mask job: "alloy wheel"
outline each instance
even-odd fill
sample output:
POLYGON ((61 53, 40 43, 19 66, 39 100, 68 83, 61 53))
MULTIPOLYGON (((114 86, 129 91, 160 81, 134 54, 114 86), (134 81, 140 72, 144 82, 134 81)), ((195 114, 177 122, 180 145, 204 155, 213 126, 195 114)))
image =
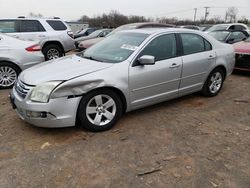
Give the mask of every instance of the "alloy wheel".
POLYGON ((89 121, 93 124, 99 126, 104 126, 111 122, 114 118, 116 114, 116 104, 114 100, 110 96, 106 95, 95 95, 88 103, 86 109, 86 115, 89 121))
POLYGON ((0 66, 0 86, 3 87, 9 87, 13 85, 14 85, 15 82, 17 78, 17 74, 15 70, 11 67, 6 66, 2 66, 1 68, 0 66))
POLYGON ((47 58, 50 60, 55 59, 60 57, 60 52, 56 49, 51 49, 49 50, 48 50, 47 54, 47 58))
POLYGON ((210 92, 214 94, 218 92, 220 89, 222 85, 223 79, 223 78, 220 72, 215 72, 212 76, 210 80, 210 83, 209 88, 210 92))

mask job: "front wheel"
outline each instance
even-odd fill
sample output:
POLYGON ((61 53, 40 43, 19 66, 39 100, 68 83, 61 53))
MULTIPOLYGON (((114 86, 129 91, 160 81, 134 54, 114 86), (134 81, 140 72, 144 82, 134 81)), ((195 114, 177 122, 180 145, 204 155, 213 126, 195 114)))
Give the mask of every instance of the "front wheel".
POLYGON ((217 95, 220 91, 223 85, 225 77, 223 70, 221 68, 217 68, 211 72, 206 81, 203 87, 202 91, 203 95, 207 96, 208 97, 212 97, 217 95))
POLYGON ((79 105, 77 116, 77 119, 80 125, 81 126, 86 129, 94 132, 105 131, 111 129, 119 119, 121 117, 122 113, 122 103, 119 96, 114 92, 109 90, 99 90, 91 92, 90 93, 83 97, 79 105))

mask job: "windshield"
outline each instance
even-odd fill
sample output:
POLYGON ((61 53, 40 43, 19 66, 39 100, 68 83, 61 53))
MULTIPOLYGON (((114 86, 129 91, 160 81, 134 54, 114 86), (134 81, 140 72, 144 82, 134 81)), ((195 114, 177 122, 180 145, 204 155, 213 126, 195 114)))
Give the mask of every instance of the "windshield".
POLYGON ((228 28, 228 25, 217 25, 213 26, 208 29, 206 30, 210 32, 212 31, 225 30, 228 28))
POLYGON ((217 31, 209 33, 209 35, 210 35, 216 39, 220 41, 225 41, 225 40, 229 34, 229 32, 227 31, 220 31, 216 32, 217 31))
POLYGON ((137 27, 137 25, 135 24, 126 24, 128 25, 123 25, 117 28, 111 32, 106 36, 108 36, 112 35, 118 32, 119 31, 125 30, 136 29, 137 27))
POLYGON ((149 35, 148 34, 138 33, 116 33, 107 38, 88 49, 84 52, 83 57, 86 58, 103 62, 112 63, 118 63, 123 61, 127 59, 138 47, 149 35))
POLYGON ((249 37, 244 41, 249 42, 250 42, 250 37, 249 37))
POLYGON ((88 36, 92 37, 96 37, 104 30, 98 30, 93 32, 88 36))

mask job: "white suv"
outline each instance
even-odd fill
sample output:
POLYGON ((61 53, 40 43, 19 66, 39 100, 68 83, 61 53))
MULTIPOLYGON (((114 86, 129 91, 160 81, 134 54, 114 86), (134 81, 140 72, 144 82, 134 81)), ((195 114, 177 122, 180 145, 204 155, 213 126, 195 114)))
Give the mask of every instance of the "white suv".
POLYGON ((37 18, 31 18, 20 17, 13 19, 0 19, 0 32, 5 33, 14 37, 26 40, 35 40, 40 41, 41 48, 46 60, 54 59, 63 56, 67 52, 75 48, 73 36, 73 33, 67 24, 58 18, 51 19, 37 18))

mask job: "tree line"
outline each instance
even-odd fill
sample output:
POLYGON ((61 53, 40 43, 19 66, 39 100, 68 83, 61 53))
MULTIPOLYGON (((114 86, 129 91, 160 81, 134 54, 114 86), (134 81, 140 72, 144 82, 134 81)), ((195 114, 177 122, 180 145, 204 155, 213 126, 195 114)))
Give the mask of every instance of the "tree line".
MULTIPOLYGON (((169 24, 180 25, 198 25, 217 24, 231 22, 236 22, 237 10, 236 8, 232 7, 226 11, 225 18, 219 17, 221 16, 215 16, 209 19, 201 18, 200 20, 196 20, 195 23, 193 20, 187 19, 181 20, 175 17, 170 18, 166 17, 148 18, 141 16, 134 15, 128 16, 122 14, 115 10, 113 10, 108 13, 104 13, 101 15, 90 17, 86 15, 83 15, 78 21, 83 23, 87 23, 92 27, 98 27, 115 28, 122 25, 130 23, 141 22, 156 22, 169 24)), ((243 23, 248 24, 249 20, 244 17, 238 20, 239 23, 243 23)))

